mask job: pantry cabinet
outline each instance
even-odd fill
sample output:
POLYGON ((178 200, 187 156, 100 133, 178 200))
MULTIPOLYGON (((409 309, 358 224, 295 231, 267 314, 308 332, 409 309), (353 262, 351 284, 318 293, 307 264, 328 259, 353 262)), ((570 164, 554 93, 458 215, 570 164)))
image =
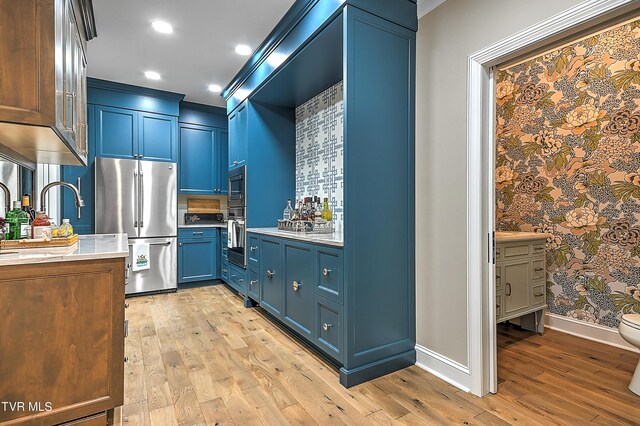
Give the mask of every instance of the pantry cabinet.
POLYGON ((87 73, 86 42, 96 35, 91 3, 78 0, 0 0, 0 61, 5 84, 0 84, 0 146, 12 150, 17 161, 58 164, 85 165, 87 158, 87 73))

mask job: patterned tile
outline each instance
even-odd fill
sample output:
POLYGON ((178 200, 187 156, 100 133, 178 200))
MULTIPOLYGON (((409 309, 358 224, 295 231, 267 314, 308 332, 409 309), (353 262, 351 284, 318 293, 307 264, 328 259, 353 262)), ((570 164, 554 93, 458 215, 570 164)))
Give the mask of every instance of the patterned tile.
POLYGON ((344 129, 343 122, 343 83, 340 82, 296 108, 296 198, 300 199, 309 196, 327 197, 338 229, 342 228, 344 216, 343 179, 344 129))

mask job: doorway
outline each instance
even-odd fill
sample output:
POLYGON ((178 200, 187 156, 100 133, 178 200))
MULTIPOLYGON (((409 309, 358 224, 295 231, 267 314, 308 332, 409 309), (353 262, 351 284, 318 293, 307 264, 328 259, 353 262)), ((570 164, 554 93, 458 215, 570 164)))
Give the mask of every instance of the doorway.
POLYGON ((496 130, 496 90, 498 82, 497 70, 505 63, 516 63, 524 57, 534 57, 553 46, 561 46, 571 40, 579 39, 585 35, 628 19, 637 7, 637 1, 593 1, 584 2, 569 10, 523 32, 489 47, 469 57, 468 144, 468 220, 469 228, 468 261, 469 314, 471 327, 470 332, 470 363, 473 380, 472 392, 480 395, 497 392, 497 354, 496 301, 495 237, 496 221, 495 171, 496 167, 495 140, 496 130))

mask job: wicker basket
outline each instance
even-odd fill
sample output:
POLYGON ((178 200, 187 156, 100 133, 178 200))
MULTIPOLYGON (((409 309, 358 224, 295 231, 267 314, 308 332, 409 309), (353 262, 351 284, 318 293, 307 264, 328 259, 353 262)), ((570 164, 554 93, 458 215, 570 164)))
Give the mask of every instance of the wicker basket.
POLYGON ((6 240, 0 241, 0 250, 32 249, 41 248, 46 248, 69 247, 77 243, 79 235, 75 234, 65 238, 55 238, 48 241, 24 239, 18 240, 6 240))

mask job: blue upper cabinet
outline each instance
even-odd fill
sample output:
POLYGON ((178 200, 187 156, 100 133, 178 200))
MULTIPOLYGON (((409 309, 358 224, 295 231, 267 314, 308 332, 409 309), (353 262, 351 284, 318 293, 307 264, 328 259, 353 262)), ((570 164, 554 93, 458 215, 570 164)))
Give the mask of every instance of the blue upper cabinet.
POLYGON ((221 131, 217 133, 217 140, 218 162, 219 165, 218 170, 218 194, 227 195, 228 193, 228 167, 227 167, 229 152, 229 137, 227 131, 221 131))
POLYGON ((229 170, 246 164, 247 157, 248 137, 248 113, 247 102, 240 105, 236 111, 229 115, 229 132, 230 136, 229 141, 229 170))
POLYGON ((137 158, 138 148, 138 115, 137 111, 119 108, 104 106, 95 106, 95 115, 96 147, 96 156, 103 157, 129 159, 137 158))
POLYGON ((139 139, 138 150, 139 158, 151 161, 177 162, 177 118, 160 114, 140 112, 138 116, 139 124, 139 139))
MULTIPOLYGON (((215 167, 218 162, 216 146, 216 131, 211 127, 192 124, 180 124, 179 183, 179 192, 187 194, 217 195, 218 170, 222 167, 215 167)), ((226 171, 226 160, 223 167, 226 171)))
POLYGON ((90 104, 87 107, 89 132, 88 137, 88 143, 87 166, 63 166, 61 169, 61 180, 73 184, 79 189, 85 203, 85 207, 78 209, 75 203, 75 198, 71 192, 66 190, 61 191, 61 208, 62 218, 55 218, 57 222, 61 222, 61 219, 68 218, 74 229, 74 232, 78 234, 91 234, 95 233, 94 211, 94 163, 96 154, 95 149, 96 145, 95 140, 95 107, 90 104))

